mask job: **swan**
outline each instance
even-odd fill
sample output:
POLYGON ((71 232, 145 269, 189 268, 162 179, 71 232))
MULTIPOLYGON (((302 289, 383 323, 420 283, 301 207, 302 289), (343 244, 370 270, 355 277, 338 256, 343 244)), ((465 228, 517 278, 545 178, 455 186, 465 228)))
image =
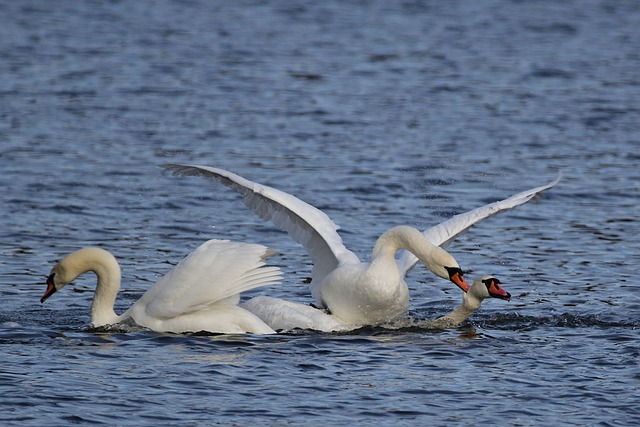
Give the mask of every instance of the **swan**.
POLYGON ((499 212, 513 208, 528 201, 540 192, 552 187, 560 180, 560 174, 548 184, 525 191, 505 199, 456 216, 423 232, 408 226, 397 226, 383 233, 377 240, 373 248, 371 262, 361 262, 357 256, 345 247, 337 231, 338 227, 325 213, 290 194, 265 185, 258 184, 226 170, 207 166, 178 164, 166 164, 164 169, 176 175, 213 178, 241 194, 245 205, 262 219, 270 221, 287 232, 297 242, 303 245, 313 260, 311 291, 318 307, 325 308, 342 321, 356 325, 370 325, 386 323, 405 314, 409 303, 409 291, 404 279, 419 259, 438 277, 450 280, 466 293, 470 287, 463 277, 463 273, 454 257, 443 249, 456 237, 478 222, 499 212), (395 253, 402 250, 406 251, 396 261, 395 253))
MULTIPOLYGON (((361 326, 346 322, 323 310, 307 305, 262 295, 254 297, 243 303, 242 307, 250 311, 256 315, 273 329, 280 332, 290 331, 295 329, 312 330, 323 332, 346 332, 356 329, 361 326)), ((490 275, 485 275, 475 280, 467 293, 462 293, 463 303, 447 314, 438 318, 419 321, 418 325, 423 328, 434 329, 444 329, 457 326, 468 318, 479 309, 484 299, 491 298, 497 298, 509 301, 512 296, 502 288, 500 280, 490 275)), ((395 327, 392 323, 386 327, 395 327)))
POLYGON ((264 260, 275 252, 261 245, 232 242, 225 240, 209 240, 201 245, 164 276, 124 313, 118 316, 114 311, 114 305, 121 281, 121 270, 114 256, 106 250, 95 247, 84 248, 67 255, 52 269, 47 281, 47 288, 41 299, 42 304, 57 291, 86 272, 94 272, 97 277, 97 284, 91 308, 91 326, 96 327, 120 323, 131 319, 138 325, 155 331, 180 333, 205 331, 217 333, 244 333, 267 334, 276 332, 252 313, 238 306, 241 292, 258 287, 280 283, 281 269, 272 266, 266 267, 264 260))
POLYGON ((500 280, 491 275, 485 275, 475 280, 467 293, 463 293, 463 303, 449 313, 436 319, 421 323, 421 326, 425 327, 441 329, 453 327, 458 325, 464 321, 480 308, 483 301, 488 298, 496 298, 508 301, 511 299, 511 294, 502 288, 500 280))

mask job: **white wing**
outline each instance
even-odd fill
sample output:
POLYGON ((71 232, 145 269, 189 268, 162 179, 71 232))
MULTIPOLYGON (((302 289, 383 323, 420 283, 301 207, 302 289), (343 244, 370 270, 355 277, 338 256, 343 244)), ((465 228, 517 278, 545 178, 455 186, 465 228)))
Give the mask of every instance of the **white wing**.
POLYGON ((290 194, 281 191, 274 188, 259 184, 227 171, 220 169, 206 166, 169 164, 163 166, 166 170, 171 171, 174 175, 199 176, 214 179, 243 195, 243 203, 257 215, 263 219, 271 222, 287 232, 297 242, 304 246, 311 257, 314 265, 312 272, 313 283, 320 283, 324 277, 336 268, 339 264, 351 262, 359 262, 358 257, 346 248, 337 232, 338 227, 325 213, 290 194))
POLYGON ((142 308, 147 315, 160 319, 166 319, 198 311, 223 300, 234 298, 229 303, 237 304, 240 293, 257 287, 278 284, 281 278, 280 268, 274 267, 264 267, 264 261, 272 252, 262 245, 232 242, 224 240, 209 240, 200 246, 164 276, 151 288, 129 309, 134 311, 142 308))
MULTIPOLYGON (((432 244, 445 248, 457 237, 462 234, 475 224, 480 221, 496 214, 516 207, 529 201, 537 194, 554 186, 561 178, 562 174, 560 172, 553 181, 545 185, 521 192, 506 199, 483 206, 462 214, 457 215, 443 222, 424 231, 423 234, 432 244)), ((417 262, 418 260, 414 255, 407 251, 404 251, 398 260, 400 271, 406 275, 417 262)))

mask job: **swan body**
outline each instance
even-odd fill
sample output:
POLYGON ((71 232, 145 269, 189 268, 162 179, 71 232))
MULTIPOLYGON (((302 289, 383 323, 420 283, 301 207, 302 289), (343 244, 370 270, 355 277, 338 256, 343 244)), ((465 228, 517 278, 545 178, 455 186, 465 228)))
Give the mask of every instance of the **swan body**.
POLYGON ((486 275, 475 280, 469 291, 463 294, 463 302, 451 312, 434 320, 428 321, 424 325, 435 328, 447 328, 457 326, 469 317, 479 309, 483 301, 488 298, 496 298, 510 301, 511 295, 501 287, 501 282, 496 278, 491 275, 486 275))
MULTIPOLYGON (((324 332, 347 332, 362 326, 344 321, 325 311, 308 305, 286 301, 281 299, 264 296, 257 296, 243 303, 242 307, 250 311, 256 315, 276 331, 290 331, 295 329, 314 330, 324 332)), ((451 312, 436 319, 430 319, 418 322, 420 327, 432 329, 444 329, 457 326, 468 318, 478 310, 485 299, 490 298, 497 298, 510 301, 511 295, 501 287, 500 281, 491 275, 485 275, 475 280, 469 291, 462 294, 463 302, 451 312)), ((393 327, 392 322, 388 326, 393 327)))
MULTIPOLYGON (((407 226, 397 226, 383 233, 377 240, 372 252, 372 259, 370 263, 362 262, 348 262, 340 264, 322 280, 321 284, 317 289, 320 301, 335 315, 345 321, 358 326, 387 323, 406 313, 409 305, 409 291, 404 279, 404 274, 399 270, 395 257, 396 252, 403 249, 419 255, 421 260, 431 271, 444 278, 449 278, 453 281, 462 275, 456 260, 444 250, 430 243, 417 229, 407 226)), ((457 282, 464 292, 469 288, 463 278, 461 283, 457 282)))
POLYGON ((317 306, 324 307, 341 320, 356 325, 378 324, 388 322, 406 313, 409 299, 405 276, 419 260, 437 276, 450 280, 467 293, 469 287, 456 260, 443 249, 456 237, 481 220, 524 203, 557 183, 560 176, 550 183, 515 195, 507 199, 484 206, 454 217, 423 232, 407 226, 394 227, 379 237, 374 247, 370 264, 361 262, 357 256, 346 248, 337 232, 338 227, 325 213, 288 193, 250 181, 240 176, 222 169, 207 166, 170 164, 163 167, 176 175, 197 176, 212 178, 241 194, 245 205, 262 219, 270 221, 287 232, 297 242, 303 245, 313 260, 311 292, 317 306), (396 262, 394 254, 398 251, 404 251, 396 262))
POLYGON ((358 326, 346 322, 333 315, 328 313, 324 310, 308 305, 288 301, 277 298, 265 296, 257 296, 241 304, 241 307, 253 313, 272 328, 277 331, 290 331, 296 329, 321 331, 322 332, 343 332, 352 330, 357 328, 358 326))
POLYGON ((97 285, 91 308, 91 325, 96 327, 119 323, 131 319, 140 326, 161 332, 192 332, 205 331, 219 333, 247 333, 266 334, 276 332, 252 313, 238 306, 240 293, 257 287, 280 283, 281 273, 278 267, 266 267, 264 260, 274 252, 258 244, 237 243, 224 240, 211 240, 202 244, 162 278, 122 315, 116 315, 114 305, 121 282, 121 271, 115 257, 107 251, 99 248, 84 248, 68 255, 52 269, 47 282, 47 289, 41 300, 45 301, 54 293, 86 272, 94 272, 97 277, 97 285))

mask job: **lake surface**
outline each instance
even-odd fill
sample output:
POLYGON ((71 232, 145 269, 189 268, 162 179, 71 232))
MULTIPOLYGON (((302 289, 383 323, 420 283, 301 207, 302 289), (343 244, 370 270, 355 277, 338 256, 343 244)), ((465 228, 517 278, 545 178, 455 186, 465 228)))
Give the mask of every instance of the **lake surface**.
POLYGON ((114 1, 60 2, 0 0, 0 208, 3 220, 0 230, 0 424, 27 426, 86 424, 127 425, 557 425, 635 426, 640 424, 640 295, 636 278, 640 259, 640 4, 635 1, 410 1, 300 2, 114 1), (377 236, 394 225, 407 224, 424 229, 456 214, 550 181, 560 169, 565 175, 557 186, 524 206, 482 222, 448 248, 471 278, 494 272, 514 298, 510 302, 490 300, 460 328, 438 331, 420 328, 420 321, 444 314, 460 302, 459 290, 420 267, 410 273, 411 305, 409 317, 394 328, 367 328, 348 334, 323 334, 304 331, 273 336, 176 335, 137 330, 92 330, 87 327, 95 279, 88 274, 41 305, 45 279, 57 259, 80 247, 96 244, 115 253, 123 268, 123 285, 116 310, 123 311, 172 266, 206 239, 222 238, 266 244, 280 251, 272 260, 287 273, 284 285, 253 291, 305 303, 312 301, 305 285, 311 266, 305 251, 283 233, 254 217, 231 191, 214 182, 163 175, 159 165, 171 161, 219 166, 296 195, 326 212, 338 223, 347 246, 366 260, 377 236))

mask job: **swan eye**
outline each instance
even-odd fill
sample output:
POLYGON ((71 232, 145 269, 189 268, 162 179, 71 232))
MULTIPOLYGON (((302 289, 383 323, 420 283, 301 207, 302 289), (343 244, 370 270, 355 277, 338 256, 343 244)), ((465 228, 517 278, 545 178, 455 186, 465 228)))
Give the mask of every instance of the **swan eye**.
POLYGON ((485 285, 486 286, 489 293, 496 292, 501 292, 503 291, 500 285, 502 283, 496 278, 490 278, 482 281, 485 285))
POLYGON ((448 273, 450 278, 457 274, 464 277, 465 273, 461 268, 457 267, 448 267, 446 266, 444 267, 448 273))

